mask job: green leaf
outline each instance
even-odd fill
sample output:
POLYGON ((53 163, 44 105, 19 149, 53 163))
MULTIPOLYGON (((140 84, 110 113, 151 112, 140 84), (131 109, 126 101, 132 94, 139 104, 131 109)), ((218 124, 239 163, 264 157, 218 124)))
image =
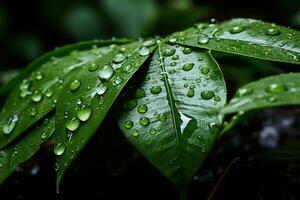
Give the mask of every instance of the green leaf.
MULTIPOLYGON (((33 67, 24 69, 26 73, 22 74, 16 79, 17 83, 19 79, 24 78, 21 84, 13 90, 7 99, 0 113, 0 149, 4 147, 20 135, 48 113, 55 108, 58 99, 66 82, 70 79, 70 73, 78 69, 80 69, 84 66, 92 64, 98 57, 100 52, 112 47, 99 48, 95 45, 94 48, 80 51, 72 51, 69 55, 65 55, 62 57, 54 57, 43 64, 39 60, 38 64, 29 65, 33 67), (27 72, 32 72, 26 77, 27 72)), ((55 52, 48 55, 56 55, 55 52)), ((106 45, 111 43, 103 42, 106 45)))
POLYGON ((5 180, 19 165, 27 160, 35 154, 39 149, 42 144, 48 140, 53 133, 55 129, 55 124, 54 117, 48 119, 47 118, 38 126, 34 128, 32 132, 23 138, 15 144, 0 151, 0 184, 4 182, 5 180))
POLYGON ((277 106, 292 105, 300 105, 300 95, 299 91, 300 81, 300 73, 290 73, 288 74, 284 74, 268 77, 255 82, 250 83, 239 89, 232 100, 222 109, 222 113, 227 114, 241 111, 244 112, 251 110, 277 106))
POLYGON ((57 156, 58 171, 57 180, 57 191, 59 188, 59 184, 64 173, 80 151, 95 133, 97 129, 101 124, 107 113, 124 86, 133 75, 146 60, 150 56, 152 51, 156 48, 156 40, 149 40, 145 42, 140 41, 125 45, 108 48, 102 52, 100 57, 93 61, 99 68, 91 70, 90 66, 84 66, 69 75, 69 81, 65 86, 63 90, 64 91, 59 100, 56 111, 56 124, 57 130, 55 135, 56 145, 54 149, 57 156), (72 90, 73 83, 77 83, 78 88, 72 90))
POLYGON ((177 33, 170 37, 170 41, 180 44, 203 48, 213 50, 220 51, 268 60, 300 64, 300 32, 292 29, 252 19, 234 19, 218 24, 198 24, 195 28, 191 28, 185 31, 177 33))
POLYGON ((119 39, 121 40, 97 40, 82 42, 76 44, 72 44, 57 48, 51 52, 47 53, 35 60, 24 69, 18 76, 13 79, 7 84, 0 88, 0 96, 2 96, 9 92, 13 89, 32 73, 32 72, 46 63, 51 61, 53 58, 62 57, 68 55, 70 52, 75 51, 79 51, 83 50, 90 49, 94 46, 105 46, 114 43, 120 44, 125 43, 131 42, 131 40, 123 39, 119 39))
POLYGON ((209 51, 197 49, 192 49, 181 46, 172 46, 165 44, 161 44, 153 57, 145 79, 134 93, 128 91, 126 103, 123 105, 124 111, 120 113, 119 121, 119 125, 125 135, 134 146, 156 167, 168 178, 176 185, 183 197, 187 189, 189 182, 194 174, 202 163, 212 147, 218 135, 216 130, 221 121, 218 118, 219 108, 225 104, 226 100, 226 91, 225 84, 222 73, 209 51), (213 130, 211 134, 209 126, 210 124, 213 130))

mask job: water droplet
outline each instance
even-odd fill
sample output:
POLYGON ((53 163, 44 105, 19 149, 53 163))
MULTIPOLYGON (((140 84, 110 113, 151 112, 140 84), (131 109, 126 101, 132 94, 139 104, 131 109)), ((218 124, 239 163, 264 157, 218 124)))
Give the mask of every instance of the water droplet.
POLYGON ((199 23, 201 24, 197 24, 196 27, 198 29, 204 29, 208 27, 208 24, 204 23, 199 23))
POLYGON ((75 90, 79 89, 80 85, 81 87, 81 82, 79 80, 75 80, 71 82, 70 86, 70 90, 73 91, 77 91, 75 90))
POLYGON ((273 94, 279 94, 287 90, 287 89, 284 85, 280 84, 272 83, 274 84, 270 84, 266 89, 266 92, 273 94))
POLYGON ((129 120, 124 123, 124 127, 127 129, 131 129, 134 125, 133 121, 129 120))
POLYGON ((170 56, 174 55, 176 51, 175 49, 165 49, 163 52, 163 56, 169 57, 170 56))
POLYGON ((83 107, 78 111, 77 116, 79 119, 79 120, 84 122, 88 120, 89 120, 89 119, 91 116, 92 112, 92 108, 86 105, 83 105, 85 106, 81 106, 83 107))
POLYGON ((194 63, 185 63, 184 65, 183 63, 182 69, 185 71, 191 71, 189 70, 193 69, 194 65, 194 63))
POLYGON ((208 74, 210 70, 208 67, 202 67, 201 69, 201 73, 204 74, 208 74))
POLYGON ((46 97, 48 98, 52 97, 54 93, 53 90, 49 89, 48 89, 45 94, 46 97))
POLYGON ((142 117, 142 119, 141 117, 139 121, 140 125, 144 126, 148 126, 150 122, 150 119, 147 117, 142 117))
POLYGON ((201 78, 197 78, 196 81, 196 83, 201 83, 201 78))
POLYGON ((92 64, 88 67, 88 70, 91 72, 98 70, 99 67, 100 66, 94 63, 92 64))
POLYGON ((151 79, 149 75, 148 74, 145 78, 145 81, 149 81, 151 79))
POLYGON ((14 115, 10 117, 9 117, 3 125, 3 130, 4 134, 8 134, 12 133, 12 132, 16 126, 18 121, 19 121, 19 119, 18 115, 14 115))
POLYGON ((162 122, 166 121, 167 119, 167 118, 166 114, 159 114, 157 117, 158 120, 162 122))
POLYGON ((61 156, 66 150, 66 144, 62 143, 58 143, 54 148, 54 152, 57 156, 61 156))
POLYGON ((114 86, 121 85, 119 84, 123 83, 124 79, 119 76, 118 76, 114 79, 113 84, 114 86))
POLYGON ((174 55, 173 57, 172 55, 172 60, 178 60, 179 59, 179 55, 174 55))
POLYGON ((126 60, 126 56, 124 54, 120 53, 118 53, 118 55, 117 53, 113 59, 113 62, 116 63, 121 63, 126 60))
POLYGON ((281 34, 280 30, 276 27, 271 27, 273 28, 268 28, 265 33, 265 34, 269 36, 273 36, 280 35, 281 34))
POLYGON ((80 120, 76 117, 71 118, 73 119, 68 120, 66 124, 66 128, 71 131, 75 131, 79 128, 80 124, 80 120))
POLYGON ((209 37, 206 35, 202 34, 200 35, 199 35, 198 39, 198 43, 201 44, 207 44, 209 41, 209 37))
POLYGON ((169 74, 173 74, 176 73, 176 70, 172 69, 170 71, 169 69, 169 74))
POLYGON ((275 97, 269 97, 267 100, 267 101, 272 103, 277 101, 277 98, 275 97))
POLYGON ((48 137, 48 136, 45 132, 41 134, 41 139, 44 140, 48 137))
POLYGON ((31 83, 28 79, 24 79, 26 80, 23 80, 19 87, 20 90, 28 90, 30 88, 31 84, 31 83))
POLYGON ((132 65, 129 64, 125 66, 122 68, 122 71, 128 74, 132 71, 132 65))
POLYGON ((242 32, 244 29, 244 27, 240 26, 235 26, 231 28, 230 33, 232 34, 236 34, 242 32))
POLYGON ((37 72, 35 78, 37 80, 42 80, 43 77, 41 73, 39 72, 37 72))
POLYGON ((114 74, 114 70, 111 65, 104 65, 99 71, 99 78, 105 80, 107 80, 111 78, 114 74))
POLYGON ((177 41, 177 38, 171 38, 170 37, 169 42, 173 43, 177 41))
POLYGON ((170 65, 171 66, 173 67, 176 66, 177 63, 175 62, 171 62, 170 65))
POLYGON ((146 96, 146 93, 144 89, 140 88, 135 91, 134 96, 135 98, 140 99, 146 96))
POLYGON ((138 105, 137 111, 138 109, 138 112, 142 114, 147 112, 148 110, 148 109, 147 105, 143 104, 139 106, 138 105))
POLYGON ((153 94, 157 94, 161 93, 162 89, 160 86, 153 86, 152 88, 151 86, 150 92, 153 94))
POLYGON ((192 51, 192 49, 187 47, 186 47, 181 51, 185 54, 190 54, 192 51))
POLYGON ((30 112, 30 116, 32 116, 33 117, 37 115, 37 109, 36 108, 32 108, 30 112))
POLYGON ((151 53, 150 52, 149 48, 145 47, 141 47, 139 50, 139 55, 142 56, 147 56, 151 53))
POLYGON ((248 88, 242 88, 238 90, 237 95, 238 96, 240 97, 249 95, 253 93, 253 90, 248 88))
POLYGON ((148 47, 152 46, 156 44, 156 40, 152 39, 148 40, 147 40, 143 42, 143 46, 148 47))
POLYGON ((217 102, 221 101, 221 97, 217 95, 215 95, 214 98, 215 101, 217 102))
POLYGON ((96 92, 99 96, 101 96, 106 93, 106 92, 108 88, 106 84, 101 84, 97 87, 96 92))
POLYGON ((189 97, 194 97, 195 92, 194 89, 189 89, 187 95, 189 97))
POLYGON ((31 98, 33 102, 40 102, 42 100, 43 96, 39 91, 35 91, 31 98))
POLYGON ((132 132, 132 136, 134 137, 138 137, 140 135, 139 131, 135 130, 132 132))
POLYGON ((155 135, 157 132, 158 131, 154 128, 151 128, 149 131, 150 136, 151 135, 155 135))
POLYGON ((202 91, 201 94, 202 99, 208 100, 214 97, 214 92, 209 90, 205 90, 207 91, 202 91))

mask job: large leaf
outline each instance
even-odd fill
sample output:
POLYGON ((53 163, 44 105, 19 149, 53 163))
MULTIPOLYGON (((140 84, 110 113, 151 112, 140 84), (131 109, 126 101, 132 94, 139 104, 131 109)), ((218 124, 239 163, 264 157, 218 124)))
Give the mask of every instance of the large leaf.
POLYGON ((215 25, 213 24, 199 24, 194 28, 174 34, 170 39, 171 42, 197 47, 226 52, 247 56, 264 59, 276 61, 300 64, 300 32, 292 29, 252 19, 235 19, 215 25))
POLYGON ((125 45, 109 48, 100 54, 102 55, 91 63, 99 67, 90 69, 90 65, 83 66, 68 76, 70 80, 65 86, 63 90, 65 91, 61 96, 58 103, 56 113, 56 133, 55 135, 56 145, 54 150, 57 156, 58 171, 57 180, 57 188, 64 173, 79 152, 83 148, 93 135, 102 122, 110 108, 121 91, 131 77, 147 59, 156 46, 156 40, 149 40, 145 42, 140 41, 125 45), (77 84, 77 87, 71 88, 77 84))
MULTIPOLYGON (((42 61, 36 61, 37 64, 30 65, 31 67, 25 69, 24 73, 17 77, 16 81, 25 76, 21 84, 13 90, 7 99, 0 113, 0 149, 11 142, 40 119, 44 117, 48 113, 55 108, 58 99, 65 84, 70 78, 69 74, 77 69, 81 69, 84 66, 93 64, 96 59, 98 59, 100 53, 112 47, 100 47, 94 46, 94 48, 80 51, 74 51, 69 54, 62 57, 54 57, 43 64, 42 61), (24 75, 33 70, 28 76, 24 75)), ((106 41, 102 44, 108 44, 106 41)), ((53 55, 56 55, 54 51, 53 55)))
POLYGON ((132 40, 122 39, 120 40, 97 40, 82 42, 76 44, 72 44, 61 47, 59 47, 52 51, 48 53, 47 53, 35 60, 24 69, 18 76, 13 79, 7 84, 0 88, 0 96, 1 96, 11 91, 15 86, 19 84, 28 76, 35 70, 40 67, 44 64, 58 57, 62 57, 68 55, 70 52, 75 51, 79 51, 87 49, 91 49, 94 46, 103 46, 108 45, 114 43, 118 44, 127 43, 131 41, 132 40))
POLYGON ((288 74, 284 74, 268 77, 255 82, 250 83, 239 89, 233 99, 222 109, 222 113, 226 114, 240 111, 245 112, 251 110, 277 106, 292 105, 300 105, 300 73, 290 73, 288 74))
POLYGON ((184 196, 189 182, 196 171, 203 162, 213 145, 217 137, 216 129, 220 122, 218 116, 219 108, 225 104, 226 100, 226 90, 222 73, 217 64, 208 51, 204 50, 186 48, 182 46, 172 46, 165 44, 161 44, 155 53, 147 73, 146 79, 134 93, 128 91, 126 103, 123 106, 124 110, 119 117, 119 125, 125 135, 134 146, 156 167, 177 186, 181 193, 182 197, 184 196), (209 125, 212 126, 213 132, 210 131, 209 125))
POLYGON ((39 149, 42 144, 49 139, 49 138, 53 133, 55 129, 54 117, 49 118, 51 119, 46 119, 29 134, 13 145, 0 151, 0 184, 22 163, 24 162, 34 155, 39 149))

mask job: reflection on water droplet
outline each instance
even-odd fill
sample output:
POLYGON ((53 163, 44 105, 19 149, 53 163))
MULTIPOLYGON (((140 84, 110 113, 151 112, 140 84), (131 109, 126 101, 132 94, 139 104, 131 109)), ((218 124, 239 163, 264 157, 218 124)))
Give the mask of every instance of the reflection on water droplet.
POLYGON ((169 57, 170 56, 174 55, 176 51, 175 49, 165 49, 163 52, 163 56, 169 57))
POLYGON ((192 49, 187 47, 186 47, 181 51, 185 54, 190 54, 192 51, 192 49))
POLYGON ((209 37, 206 35, 202 34, 198 36, 198 43, 201 44, 207 44, 209 41, 209 37))
POLYGON ((99 71, 99 78, 103 80, 107 80, 111 78, 114 74, 114 70, 111 65, 104 65, 99 71))
POLYGON ((119 84, 123 83, 124 79, 119 76, 118 76, 114 79, 113 84, 114 86, 121 85, 119 84))
POLYGON ((179 59, 179 55, 174 55, 173 57, 172 55, 172 60, 178 60, 179 59))
POLYGON ((167 118, 166 114, 159 114, 157 117, 158 120, 162 122, 166 121, 167 119, 167 118))
POLYGON ((88 67, 88 70, 91 72, 98 70, 99 67, 100 66, 94 63, 92 64, 88 67))
POLYGON ((84 122, 88 120, 91 116, 92 112, 92 108, 86 105, 84 105, 84 107, 83 105, 81 109, 79 109, 79 111, 77 113, 77 118, 78 116, 79 120, 84 122))
POLYGON ((41 72, 37 72, 35 78, 35 79, 39 81, 40 80, 42 80, 43 76, 42 76, 41 72))
POLYGON ((143 42, 143 46, 148 47, 152 46, 156 44, 156 40, 152 39, 148 40, 147 40, 143 42))
POLYGON ((40 102, 42 100, 43 96, 39 91, 35 91, 31 98, 33 102, 40 102))
POLYGON ((47 132, 46 134, 45 132, 41 134, 41 139, 44 140, 46 139, 48 135, 47 136, 47 132))
POLYGON ((151 86, 150 92, 153 94, 157 94, 161 93, 162 89, 160 86, 153 86, 152 88, 151 86))
POLYGON ((20 85, 19 88, 21 90, 28 90, 30 88, 31 84, 31 83, 28 79, 24 79, 20 85))
POLYGON ((277 101, 277 98, 275 97, 269 97, 267 100, 267 101, 272 103, 277 101))
POLYGON ((215 101, 217 102, 221 101, 221 97, 217 95, 215 95, 214 98, 215 101))
POLYGON ((132 65, 130 64, 127 65, 122 68, 122 71, 128 74, 132 71, 132 65))
POLYGON ((60 156, 65 152, 66 148, 66 144, 62 143, 58 143, 54 148, 54 153, 58 156, 60 156))
POLYGON ((271 27, 273 28, 268 28, 265 33, 265 34, 269 36, 273 36, 280 35, 281 34, 280 30, 276 27, 271 27))
POLYGON ((142 56, 147 56, 151 53, 150 52, 149 48, 148 48, 144 46, 145 47, 141 47, 139 50, 139 55, 142 56))
POLYGON ((147 112, 148 110, 148 109, 147 105, 143 104, 143 105, 138 106, 137 111, 138 109, 138 112, 142 114, 147 112))
POLYGON ((106 85, 107 84, 101 84, 97 87, 96 92, 99 96, 101 96, 106 93, 106 92, 108 88, 106 85))
POLYGON ((68 120, 66 124, 66 128, 71 131, 75 131, 79 128, 80 124, 80 120, 76 117, 71 118, 73 119, 68 120))
POLYGON ((52 97, 54 93, 53 90, 49 89, 48 89, 45 94, 46 97, 48 98, 52 97))
POLYGON ((12 133, 17 124, 17 123, 19 120, 19 119, 18 115, 14 115, 10 117, 4 122, 3 126, 3 130, 4 134, 8 134, 7 135, 12 133))
POLYGON ((275 83, 272 83, 274 84, 270 84, 266 89, 265 88, 266 92, 273 94, 279 94, 287 90, 287 89, 284 85, 275 83))
POLYGON ((118 53, 118 55, 117 53, 113 59, 113 62, 116 63, 121 63, 126 60, 126 56, 122 53, 118 53))
POLYGON ((253 93, 253 90, 249 88, 242 88, 238 90, 237 95, 238 96, 240 97, 249 95, 253 93))
POLYGON ((187 95, 189 97, 194 97, 195 91, 193 89, 189 89, 187 95))
POLYGON ((134 137, 138 137, 140 135, 139 131, 135 130, 132 132, 132 136, 134 137))
POLYGON ((78 80, 73 80, 75 81, 71 82, 70 86, 70 90, 73 91, 77 91, 75 90, 79 89, 80 85, 81 87, 81 82, 78 80))
POLYGON ((204 74, 208 74, 210 70, 208 67, 202 67, 201 69, 201 73, 204 74))
POLYGON ((244 27, 240 26, 235 26, 231 28, 230 33, 232 34, 236 34, 242 32, 244 29, 244 27))
POLYGON ((189 70, 193 69, 194 65, 194 63, 185 63, 184 65, 183 63, 182 69, 185 71, 191 71, 189 70))
POLYGON ((151 128, 148 133, 151 135, 155 135, 157 132, 158 131, 154 128, 151 128))
POLYGON ((32 116, 33 117, 37 115, 37 109, 36 108, 32 108, 30 112, 30 116, 32 116))
POLYGON ((140 125, 144 126, 148 126, 150 122, 150 119, 147 117, 142 117, 142 119, 141 117, 139 121, 140 125))
POLYGON ((209 90, 205 90, 207 91, 202 91, 201 94, 202 99, 208 100, 214 97, 214 92, 209 90))
POLYGON ((175 67, 177 63, 173 61, 173 62, 170 63, 170 66, 174 67, 174 65, 175 67))
POLYGON ((133 121, 129 120, 124 123, 124 127, 127 129, 131 129, 134 125, 133 121))

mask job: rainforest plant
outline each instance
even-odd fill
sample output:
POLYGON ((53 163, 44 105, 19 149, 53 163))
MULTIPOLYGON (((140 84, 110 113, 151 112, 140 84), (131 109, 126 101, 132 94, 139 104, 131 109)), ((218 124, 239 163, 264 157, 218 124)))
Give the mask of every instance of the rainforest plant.
POLYGON ((35 60, 15 78, 1 88, 0 93, 2 97, 8 95, 1 111, 0 120, 0 184, 20 165, 35 154, 43 143, 52 141, 57 160, 56 166, 57 174, 57 191, 63 175, 72 162, 95 133, 109 111, 114 112, 120 128, 129 141, 166 177, 177 187, 182 199, 185 199, 190 180, 206 158, 218 138, 236 124, 239 118, 249 111, 276 106, 300 104, 300 73, 282 74, 265 78, 248 84, 239 89, 231 100, 227 101, 226 86, 222 72, 210 51, 218 51, 261 59, 296 64, 300 64, 300 32, 292 29, 252 19, 235 19, 215 24, 200 23, 191 28, 171 35, 165 38, 154 38, 134 40, 123 39, 97 40, 70 45, 56 49, 35 60), (226 123, 224 119, 229 113, 233 119, 226 123))

